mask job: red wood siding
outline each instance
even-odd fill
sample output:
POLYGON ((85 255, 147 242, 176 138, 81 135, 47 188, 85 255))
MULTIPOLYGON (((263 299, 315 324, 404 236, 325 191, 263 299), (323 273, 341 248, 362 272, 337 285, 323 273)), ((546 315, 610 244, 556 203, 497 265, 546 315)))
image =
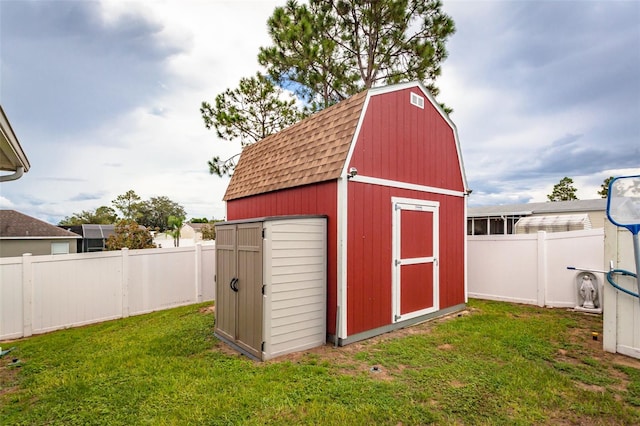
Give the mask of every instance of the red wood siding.
POLYGON ((429 257, 433 256, 433 214, 420 211, 414 211, 409 210, 401 212, 402 216, 402 232, 400 258, 410 258, 429 257), (425 236, 425 238, 411 238, 411 234, 425 236))
POLYGON ((433 263, 426 263, 424 264, 402 265, 402 276, 401 307, 400 312, 402 315, 417 311, 434 306, 433 287, 433 263))
POLYGON ((420 192, 354 182, 350 182, 348 188, 348 208, 349 220, 348 224, 347 317, 347 333, 351 335, 390 324, 392 312, 392 197, 400 197, 440 202, 439 215, 440 220, 439 245, 440 253, 439 300, 441 309, 464 303, 464 198, 420 192))
POLYGON ((359 175, 368 176, 458 191, 464 190, 458 155, 453 130, 426 98, 425 108, 421 109, 409 103, 411 91, 422 96, 422 92, 415 88, 373 96, 370 99, 349 167, 356 167, 359 175))
POLYGON ((327 292, 328 297, 327 304, 327 333, 335 334, 335 326, 337 294, 337 181, 330 181, 267 193, 239 199, 227 201, 227 220, 234 220, 256 218, 270 216, 293 215, 324 215, 328 216, 327 230, 328 234, 327 239, 328 252, 327 256, 327 283, 328 287, 327 292))

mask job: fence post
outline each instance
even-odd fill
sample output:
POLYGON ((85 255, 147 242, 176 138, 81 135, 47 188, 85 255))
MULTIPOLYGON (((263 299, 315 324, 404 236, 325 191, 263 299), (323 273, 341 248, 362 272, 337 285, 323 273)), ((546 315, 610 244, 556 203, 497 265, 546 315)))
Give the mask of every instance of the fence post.
POLYGON ((121 249, 122 259, 122 275, 121 279, 122 287, 122 317, 125 318, 130 316, 129 296, 129 249, 125 247, 121 249))
POLYGON ((197 303, 202 302, 202 243, 196 243, 195 248, 195 302, 197 303))
POLYGON ((547 252, 546 231, 538 231, 537 234, 537 305, 540 307, 544 307, 546 303, 547 277, 547 252))
POLYGON ((33 329, 33 281, 32 258, 32 253, 24 253, 22 256, 22 284, 23 306, 23 337, 28 337, 32 335, 33 329))
MULTIPOLYGON (((608 352, 616 353, 618 337, 617 334, 618 329, 617 325, 618 317, 618 291, 609 285, 605 277, 603 282, 603 349, 608 352)), ((612 224, 607 220, 605 220, 604 253, 604 262, 607 266, 611 260, 614 262, 614 268, 618 268, 618 228, 612 224)))

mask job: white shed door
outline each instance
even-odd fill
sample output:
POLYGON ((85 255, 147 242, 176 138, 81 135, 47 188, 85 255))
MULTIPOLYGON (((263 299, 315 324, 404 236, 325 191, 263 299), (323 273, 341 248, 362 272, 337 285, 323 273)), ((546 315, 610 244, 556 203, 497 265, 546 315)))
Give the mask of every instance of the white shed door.
POLYGON ((393 197, 392 202, 393 271, 392 284, 393 322, 398 322, 434 312, 439 309, 439 294, 438 243, 439 203, 430 201, 397 198, 393 197))

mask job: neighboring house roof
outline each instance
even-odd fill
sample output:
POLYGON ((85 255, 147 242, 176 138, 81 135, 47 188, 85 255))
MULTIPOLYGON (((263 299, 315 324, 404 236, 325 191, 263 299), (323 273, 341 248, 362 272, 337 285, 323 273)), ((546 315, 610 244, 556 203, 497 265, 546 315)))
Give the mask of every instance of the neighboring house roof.
MULTIPOLYGON (((11 180, 16 179, 22 175, 22 172, 26 172, 30 169, 30 164, 17 138, 1 105, 0 106, 0 170, 5 171, 19 172, 19 176, 7 180, 11 180)), ((4 177, 9 177, 5 175, 4 177)))
POLYGON ((66 230, 13 210, 0 210, 0 239, 71 239, 77 239, 82 238, 77 234, 66 230))
POLYGON ((549 202, 502 205, 475 207, 469 207, 467 217, 479 217, 508 215, 523 215, 540 214, 563 213, 598 211, 605 211, 607 199, 593 199, 591 200, 578 200, 549 202))
POLYGON ((244 149, 242 153, 224 197, 225 201, 268 192, 336 179, 340 176, 363 109, 367 90, 319 112, 303 120, 244 149))
POLYGON ((198 232, 202 232, 202 228, 207 225, 211 225, 208 223, 194 223, 188 222, 190 223, 186 223, 182 226, 188 226, 195 230, 194 231, 198 232))

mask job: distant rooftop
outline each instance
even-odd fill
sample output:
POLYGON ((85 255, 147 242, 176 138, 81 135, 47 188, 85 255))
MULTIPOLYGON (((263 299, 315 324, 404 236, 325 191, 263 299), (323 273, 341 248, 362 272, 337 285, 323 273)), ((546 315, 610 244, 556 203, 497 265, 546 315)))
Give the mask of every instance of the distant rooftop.
POLYGON ((592 199, 590 200, 578 200, 551 202, 528 203, 520 204, 511 204, 487 206, 475 207, 469 207, 467 215, 469 217, 498 216, 503 215, 522 215, 541 214, 564 213, 578 212, 599 211, 605 211, 607 199, 592 199))
POLYGON ((77 234, 50 224, 40 220, 13 210, 0 210, 0 239, 25 239, 48 238, 72 238, 77 239, 82 237, 77 234))

